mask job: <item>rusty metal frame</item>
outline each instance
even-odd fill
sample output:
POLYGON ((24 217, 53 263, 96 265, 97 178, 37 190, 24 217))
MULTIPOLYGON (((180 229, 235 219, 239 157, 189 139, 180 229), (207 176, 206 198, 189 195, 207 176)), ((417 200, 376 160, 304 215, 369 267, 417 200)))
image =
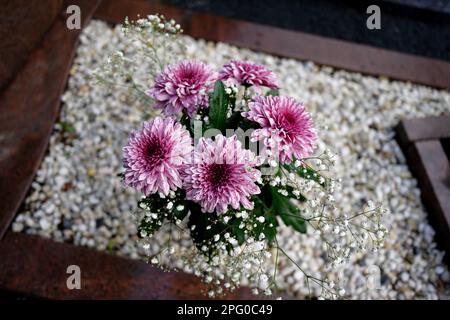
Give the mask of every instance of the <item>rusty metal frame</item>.
POLYGON ((446 261, 450 262, 450 165, 448 155, 444 149, 443 142, 446 139, 450 139, 450 116, 441 116, 416 119, 404 120, 396 127, 397 139, 407 159, 408 164, 411 170, 418 180, 421 191, 421 198, 428 211, 429 219, 437 233, 436 238, 441 247, 446 251, 446 261))

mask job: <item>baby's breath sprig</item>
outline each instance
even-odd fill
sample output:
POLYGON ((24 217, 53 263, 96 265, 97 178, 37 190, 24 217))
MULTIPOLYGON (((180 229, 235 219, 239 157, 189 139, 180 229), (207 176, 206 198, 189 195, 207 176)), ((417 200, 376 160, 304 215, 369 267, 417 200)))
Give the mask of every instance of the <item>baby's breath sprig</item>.
POLYGON ((148 59, 152 68, 148 70, 154 76, 163 71, 164 67, 170 62, 172 55, 168 51, 176 40, 177 42, 177 36, 183 32, 179 24, 178 24, 173 20, 168 20, 162 15, 157 14, 155 15, 150 15, 145 18, 139 18, 135 21, 131 21, 127 18, 126 18, 122 28, 124 35, 128 37, 130 41, 134 42, 137 46, 142 55, 148 59))
POLYGON ((143 70, 154 78, 169 64, 175 60, 174 48, 182 48, 183 45, 178 36, 183 32, 180 26, 173 20, 168 20, 161 14, 152 15, 132 21, 126 18, 122 26, 122 31, 127 38, 129 42, 133 44, 133 49, 126 49, 113 52, 103 65, 93 71, 92 76, 94 81, 109 88, 123 88, 134 94, 138 100, 148 104, 152 103, 153 99, 146 94, 146 89, 150 83, 141 83, 138 79, 138 75, 143 70), (134 63, 134 59, 130 57, 135 55, 141 55, 144 62, 144 66, 138 66, 134 63))

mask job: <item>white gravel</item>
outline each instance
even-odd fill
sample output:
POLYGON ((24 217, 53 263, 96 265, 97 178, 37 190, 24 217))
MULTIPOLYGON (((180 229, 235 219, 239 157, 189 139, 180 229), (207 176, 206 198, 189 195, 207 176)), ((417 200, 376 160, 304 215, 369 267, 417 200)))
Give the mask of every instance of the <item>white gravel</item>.
MULTIPOLYGON (((319 130, 321 137, 340 157, 337 169, 343 181, 341 190, 336 196, 338 206, 346 212, 357 212, 366 200, 384 203, 391 213, 387 222, 390 232, 385 248, 377 253, 357 256, 333 274, 346 280, 346 293, 350 298, 361 299, 369 298, 376 299, 449 298, 450 275, 447 268, 442 263, 443 253, 437 249, 433 238, 434 232, 428 223, 426 213, 421 202, 416 180, 412 177, 394 137, 393 127, 403 118, 420 117, 450 113, 450 93, 446 91, 324 67, 291 59, 283 59, 220 43, 216 44, 186 37, 187 52, 178 52, 181 57, 201 59, 217 68, 232 58, 247 59, 264 64, 278 75, 283 94, 292 96, 303 102, 318 121, 329 125, 328 131, 319 130), (375 288, 367 285, 370 274, 375 277, 375 288)), ((40 235, 62 241, 109 251, 135 258, 139 256, 135 226, 131 213, 136 206, 137 193, 123 187, 116 175, 121 169, 121 150, 130 132, 153 112, 151 107, 135 101, 120 90, 107 94, 103 88, 89 84, 88 76, 113 50, 126 49, 122 34, 102 22, 92 21, 84 31, 63 101, 60 121, 71 125, 56 126, 51 140, 49 151, 39 170, 25 204, 24 210, 18 215, 13 225, 14 231, 40 235), (77 133, 70 134, 72 124, 77 133)), ((314 274, 321 276, 323 260, 320 243, 315 235, 293 235, 289 228, 281 233, 284 249, 297 259, 300 265, 314 274)), ((301 298, 308 292, 299 272, 287 264, 279 275, 280 288, 301 298)), ((158 250, 156 240, 151 250, 158 250)))

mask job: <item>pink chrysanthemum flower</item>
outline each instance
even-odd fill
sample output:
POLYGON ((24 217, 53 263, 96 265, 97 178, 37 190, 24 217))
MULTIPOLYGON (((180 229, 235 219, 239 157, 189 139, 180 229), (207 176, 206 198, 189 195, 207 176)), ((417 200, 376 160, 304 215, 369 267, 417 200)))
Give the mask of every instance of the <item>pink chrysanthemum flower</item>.
POLYGON ((219 73, 219 79, 230 83, 236 85, 242 85, 259 87, 262 86, 274 89, 278 88, 278 84, 276 79, 274 73, 266 68, 265 66, 257 64, 250 62, 233 60, 228 63, 224 65, 222 69, 219 73))
POLYGON ((163 73, 157 76, 154 86, 147 91, 147 94, 156 100, 155 108, 163 109, 165 114, 170 115, 177 114, 184 109, 190 117, 201 107, 208 107, 208 92, 213 88, 217 75, 208 66, 201 62, 197 61, 187 61, 187 60, 166 67, 163 73))
POLYGON ((263 138, 267 149, 272 150, 278 150, 279 159, 283 163, 290 163, 294 156, 299 159, 312 155, 317 137, 311 117, 305 110, 304 106, 293 99, 289 97, 268 96, 266 97, 259 96, 249 103, 249 111, 242 113, 244 117, 259 124, 262 128, 254 131, 252 137, 256 140, 263 138))
POLYGON ((186 198, 200 204, 203 212, 212 212, 223 213, 227 211, 229 205, 235 209, 239 209, 241 205, 247 209, 253 209, 253 203, 248 199, 251 195, 260 193, 260 189, 255 183, 261 176, 260 171, 254 168, 257 164, 256 157, 251 151, 243 149, 236 136, 227 138, 222 135, 217 135, 214 140, 210 139, 201 138, 194 151, 193 164, 187 165, 183 173, 183 185, 186 190, 186 198))
POLYGON ((141 191, 146 195, 152 194, 158 192, 167 196, 170 190, 175 190, 183 186, 179 171, 182 165, 190 161, 191 153, 193 148, 191 138, 187 130, 182 125, 171 118, 165 118, 157 117, 152 120, 144 123, 142 129, 131 133, 128 143, 123 149, 124 178, 125 184, 141 191))

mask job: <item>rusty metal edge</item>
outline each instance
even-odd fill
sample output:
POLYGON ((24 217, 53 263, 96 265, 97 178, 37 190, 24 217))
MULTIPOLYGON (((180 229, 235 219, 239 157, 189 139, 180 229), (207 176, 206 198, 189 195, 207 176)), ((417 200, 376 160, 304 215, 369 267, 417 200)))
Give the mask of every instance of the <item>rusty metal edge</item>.
POLYGON ((432 117, 420 118, 406 119, 401 122, 398 129, 401 134, 401 139, 406 143, 410 143, 418 141, 440 139, 450 137, 450 116, 442 115, 432 117))
MULTIPOLYGON (((100 4, 101 0, 89 1, 85 0, 65 1, 64 9, 56 19, 53 25, 45 35, 40 45, 33 51, 25 65, 6 89, 0 94, 0 101, 5 102, 1 107, 5 109, 0 121, 2 128, 9 127, 9 143, 19 142, 23 144, 17 144, 19 149, 8 153, 9 145, 3 145, 7 153, 1 158, 0 165, 2 172, 0 176, 2 180, 0 192, 7 194, 11 192, 11 184, 16 190, 8 196, 0 195, 3 200, 0 206, 0 239, 2 239, 6 231, 20 207, 28 191, 37 170, 47 150, 48 143, 60 108, 60 97, 66 85, 71 65, 75 54, 78 37, 82 30, 68 30, 65 26, 65 11, 68 4, 76 4, 80 6, 82 14, 82 23, 83 27, 90 21, 96 9, 100 4), (27 95, 37 94, 34 86, 39 82, 40 75, 36 73, 34 82, 29 80, 26 76, 34 73, 36 64, 42 63, 41 58, 48 59, 45 63, 51 64, 53 57, 57 57, 59 47, 54 42, 63 36, 60 32, 65 32, 65 38, 72 43, 65 44, 71 46, 70 51, 64 59, 64 69, 55 75, 57 89, 50 92, 40 93, 46 95, 46 105, 37 104, 31 105, 32 97, 23 98, 27 95), (14 122, 14 117, 18 117, 18 114, 12 114, 12 109, 37 110, 48 114, 46 118, 51 117, 54 121, 47 121, 48 127, 41 127, 42 132, 31 134, 29 145, 23 143, 24 137, 20 127, 13 127, 17 125, 24 126, 20 121, 14 122), (27 159, 27 169, 18 169, 22 164, 17 162, 17 158, 24 148, 31 148, 35 148, 33 151, 34 159, 27 159), (45 48, 52 47, 52 53, 47 52, 45 48), (8 178, 8 174, 12 175, 12 181, 8 178), (13 100, 21 105, 13 104, 13 100), (15 172, 10 172, 12 168, 15 172)), ((3 140, 3 144, 9 144, 3 140)))
POLYGON ((428 211, 428 215, 430 222, 436 231, 436 239, 439 246, 445 250, 445 259, 447 264, 450 265, 450 171, 449 162, 441 144, 439 139, 446 138, 450 138, 450 134, 446 128, 450 120, 450 117, 446 116, 417 119, 403 120, 396 128, 396 138, 407 160, 408 165, 414 175, 417 179, 421 190, 421 195, 422 201, 428 211), (427 127, 437 128, 433 135, 427 127), (432 122, 431 126, 428 122, 428 119, 432 122))
MULTIPOLYGON (((206 299, 208 287, 193 275, 181 272, 167 272, 152 266, 141 260, 133 260, 79 246, 56 242, 50 239, 19 233, 8 232, 5 237, 0 243, 0 289, 46 299, 70 300, 75 299, 98 299, 102 300, 133 299, 179 300, 206 299), (80 289, 68 289, 67 280, 71 274, 66 271, 70 265, 80 267, 80 289)), ((258 299, 246 288, 241 288, 221 298, 227 299, 258 299)))

